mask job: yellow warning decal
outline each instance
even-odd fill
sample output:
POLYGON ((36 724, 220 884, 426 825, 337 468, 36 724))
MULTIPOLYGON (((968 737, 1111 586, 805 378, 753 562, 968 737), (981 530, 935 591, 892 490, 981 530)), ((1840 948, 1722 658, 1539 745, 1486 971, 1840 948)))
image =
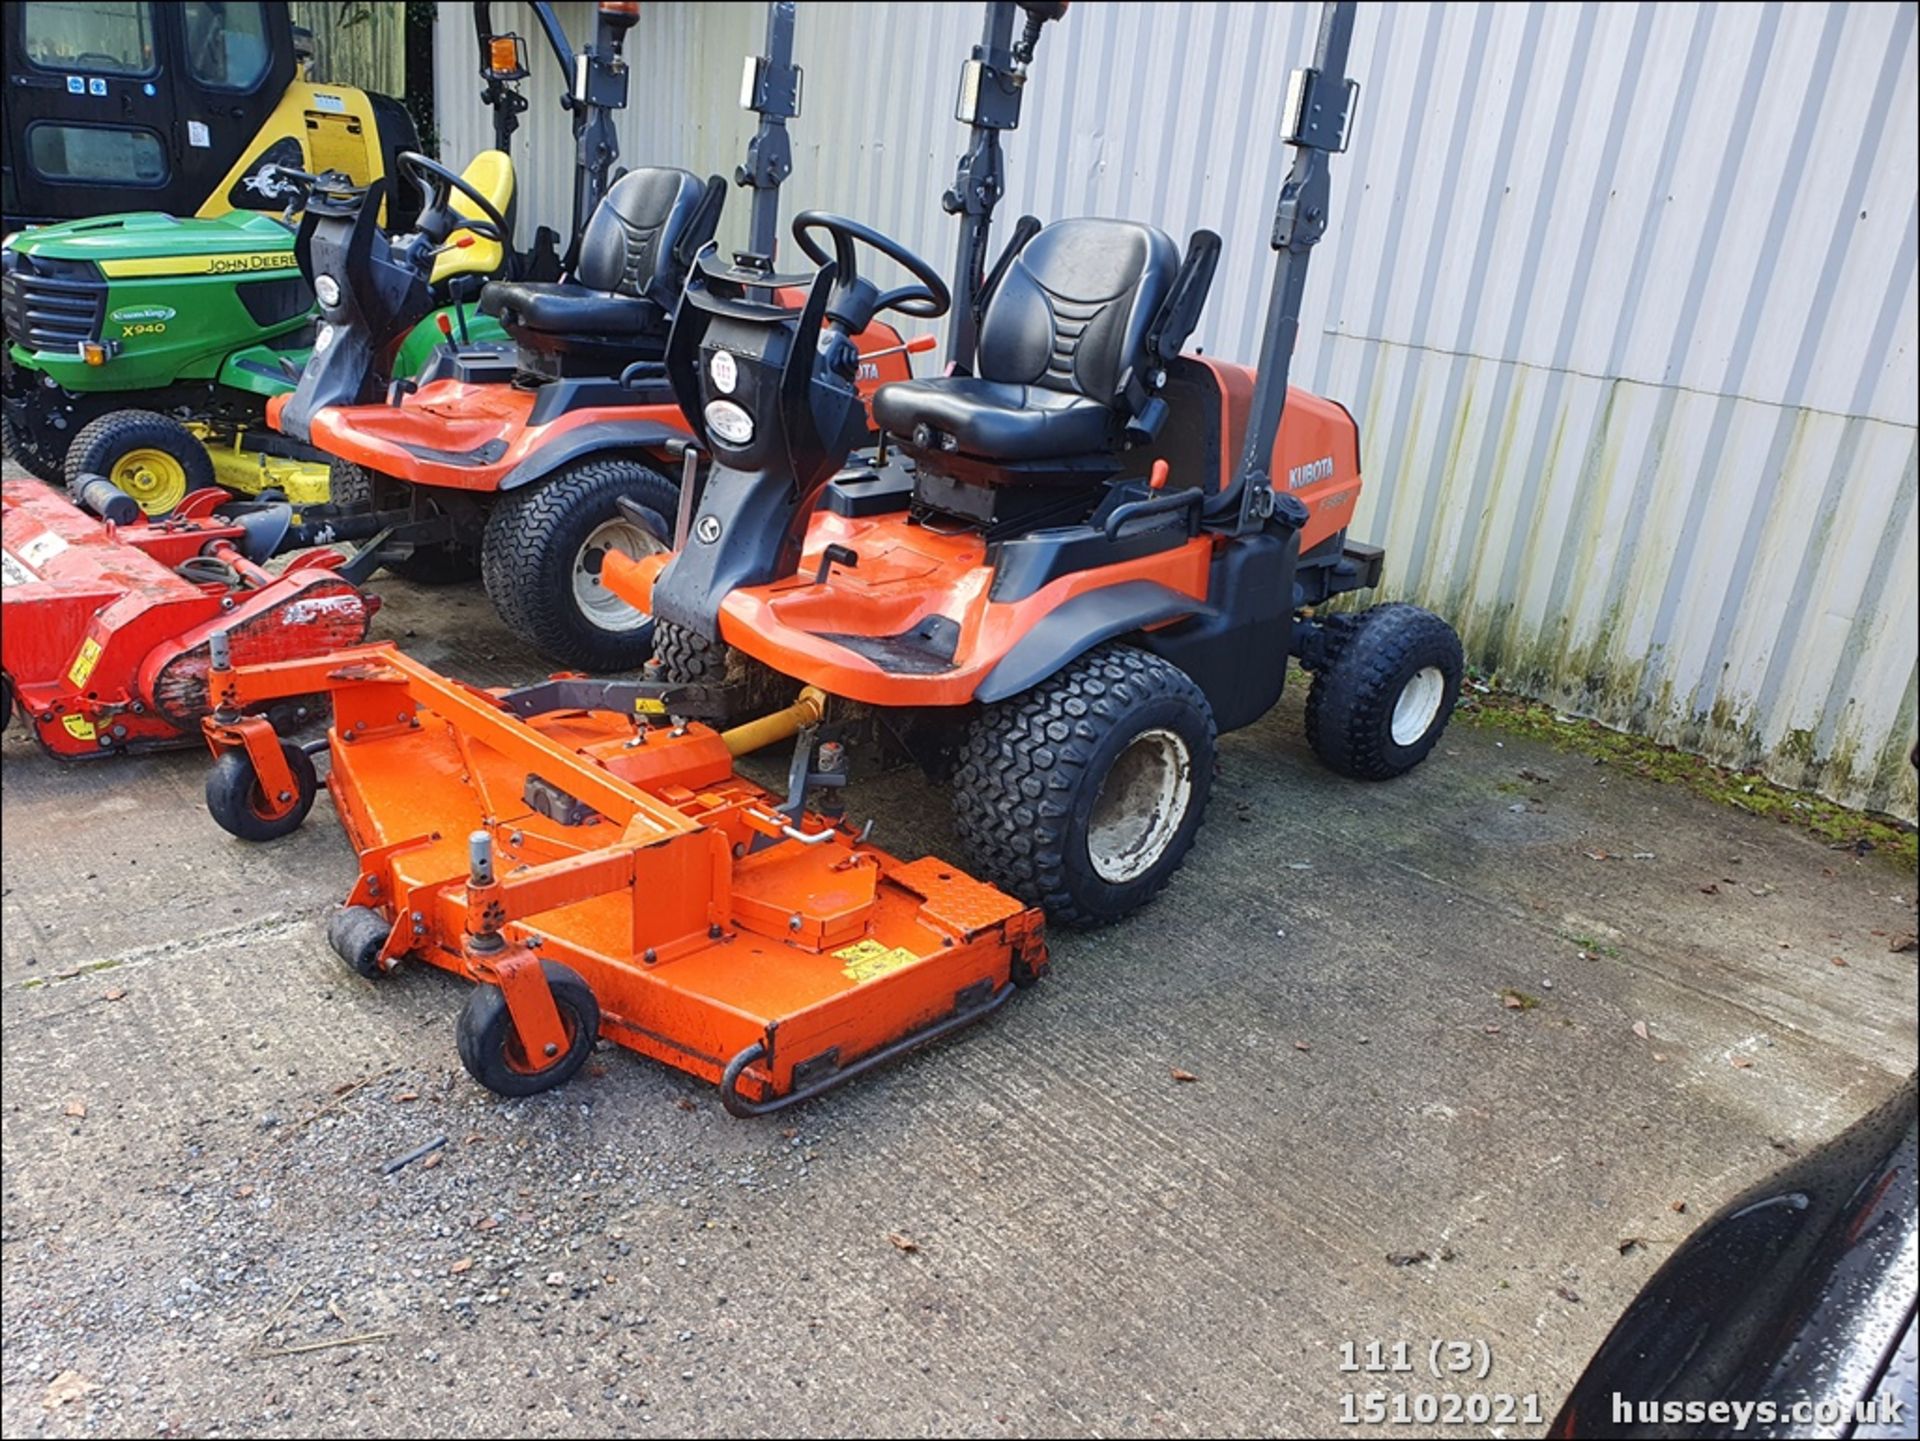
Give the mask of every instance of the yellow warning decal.
MULTIPOLYGON (((75 687, 84 685, 92 673, 102 653, 102 648, 99 642, 91 637, 84 640, 74 661, 68 672, 68 679, 75 687)), ((89 727, 88 735, 92 733, 89 727)))
POLYGON ((298 262, 292 250, 235 255, 171 256, 98 261, 101 269, 108 278, 151 277, 197 274, 242 274, 298 269, 298 262))
POLYGON ((78 739, 91 741, 97 738, 96 728, 82 715, 69 714, 62 717, 62 725, 68 733, 78 739))
POLYGON ((912 951, 902 947, 886 947, 874 939, 864 939, 848 947, 834 952, 835 957, 843 962, 843 974, 855 982, 869 981, 914 963, 918 958, 912 951))
POLYGON ((653 715, 665 715, 667 711, 665 703, 661 700, 647 697, 637 697, 634 702, 634 709, 636 713, 653 715))

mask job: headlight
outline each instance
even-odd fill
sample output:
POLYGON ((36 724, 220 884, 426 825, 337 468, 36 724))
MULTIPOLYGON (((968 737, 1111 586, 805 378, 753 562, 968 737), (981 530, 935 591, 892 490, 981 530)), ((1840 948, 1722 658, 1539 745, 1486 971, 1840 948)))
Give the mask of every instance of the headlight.
POLYGON ((316 354, 324 352, 330 345, 334 337, 334 328, 331 324, 323 323, 319 328, 315 338, 314 349, 316 354))
POLYGON ((330 308, 339 304, 341 292, 338 282, 330 275, 322 274, 315 281, 315 293, 322 305, 330 308))
POLYGON ((733 445, 744 445, 752 440, 755 426, 750 415, 738 405, 730 401, 716 399, 705 407, 704 416, 709 429, 723 440, 733 445))

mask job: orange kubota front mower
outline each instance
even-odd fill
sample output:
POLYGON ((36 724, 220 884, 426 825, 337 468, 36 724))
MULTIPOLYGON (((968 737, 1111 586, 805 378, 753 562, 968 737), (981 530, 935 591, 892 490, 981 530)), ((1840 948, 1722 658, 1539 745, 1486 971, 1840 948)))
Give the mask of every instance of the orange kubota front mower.
POLYGON ((1291 657, 1314 675, 1305 713, 1309 740, 1324 763, 1353 778, 1386 779, 1417 765, 1439 740, 1457 696, 1464 664, 1458 638, 1440 618, 1406 604, 1324 615, 1321 603, 1379 581, 1383 552, 1347 538, 1361 486, 1357 426, 1340 405, 1287 387, 1309 251, 1328 223, 1328 155, 1344 148, 1353 87, 1344 75, 1353 6, 1324 9, 1315 67, 1295 73, 1281 126, 1295 158, 1281 188, 1272 242, 1278 256, 1258 369, 1180 353, 1205 303, 1221 241, 1198 230, 1184 254, 1157 228, 1113 219, 1074 219, 1019 230, 981 289, 977 334, 948 375, 883 386, 872 407, 893 448, 884 462, 835 475, 847 436, 810 428, 824 390, 846 386, 837 332, 856 311, 858 250, 872 247, 921 274, 925 265, 849 220, 801 216, 795 238, 818 261, 817 232, 834 242, 832 298, 791 312, 745 302, 739 275, 705 264, 692 274, 667 364, 712 465, 671 555, 609 565, 606 585, 655 617, 659 678, 679 682, 757 675, 821 689, 843 725, 859 721, 953 786, 957 825, 980 875, 1062 923, 1091 926, 1127 915, 1163 888, 1191 845, 1210 793, 1217 734, 1254 723, 1279 701, 1291 657))
MULTIPOLYGON (((570 1078, 600 1035, 717 1082, 729 1111, 754 1115, 816 1093, 914 1045, 987 1015, 1047 965, 1039 912, 939 860, 896 861, 844 818, 845 753, 820 691, 808 689, 779 711, 721 733, 697 720, 738 709, 723 687, 561 677, 517 691, 484 691, 433 674, 386 644, 275 665, 235 666, 223 633, 212 640, 209 811, 233 835, 268 840, 300 825, 318 789, 310 761, 257 712, 278 697, 322 693, 332 700, 328 788, 359 857, 359 880, 329 929, 333 946, 356 971, 375 978, 410 956, 478 981, 457 1028, 459 1055, 474 1077, 503 1095, 535 1092, 570 1078), (790 738, 795 744, 785 794, 771 793, 733 773, 733 757, 790 738)), ((809 472, 830 473, 867 426, 854 338, 883 309, 937 317, 949 301, 940 277, 888 240, 871 239, 913 269, 913 284, 888 292, 830 264, 810 278, 770 277, 764 266, 705 258, 688 301, 752 327, 787 358, 777 386, 745 359, 731 406, 772 445, 787 433, 809 472), (798 313, 768 295, 798 283, 808 298, 798 313)), ((852 223, 803 215, 795 233, 843 229, 852 223)))
MULTIPOLYGON (((343 186, 311 208, 300 251, 317 293, 324 340, 293 394, 268 411, 276 428, 349 464, 378 507, 409 506, 423 527, 401 572, 429 584, 480 576, 503 621, 528 645, 554 662, 603 672, 636 668, 650 655, 652 620, 606 589, 601 572, 607 556, 656 554, 668 543, 687 428, 661 362, 688 266, 713 240, 727 191, 724 180, 666 167, 642 167, 617 179, 582 221, 568 276, 558 283, 495 282, 478 302, 513 338, 512 346, 450 344, 410 383, 372 390, 369 358, 391 344, 420 306, 394 302, 419 288, 414 272, 432 255, 388 248, 374 231, 363 194, 343 186)), ((767 52, 750 58, 746 101, 762 117, 736 181, 755 190, 749 252, 772 257, 780 185, 792 168, 786 121, 799 112, 800 73, 791 61, 794 4, 781 0, 768 6, 767 52)), ((881 324, 857 337, 864 389, 912 375, 907 352, 929 347, 881 324)), ((625 104, 625 69, 596 81, 610 93, 585 97, 604 107, 625 104)))

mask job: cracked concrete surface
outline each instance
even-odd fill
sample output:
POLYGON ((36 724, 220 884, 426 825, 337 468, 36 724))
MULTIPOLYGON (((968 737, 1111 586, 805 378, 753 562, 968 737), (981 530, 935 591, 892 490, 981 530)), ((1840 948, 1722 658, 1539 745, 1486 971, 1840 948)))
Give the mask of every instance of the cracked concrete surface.
MULTIPOLYGON (((1535 1396, 1548 1418, 1619 1310, 1688 1228, 1748 1182, 1872 1108, 1915 1064, 1915 963, 1886 940, 1915 926, 1912 872, 1533 744, 1456 725, 1428 766, 1388 786, 1350 784, 1319 770, 1299 733, 1297 692, 1263 723, 1228 738, 1203 839, 1168 893, 1131 923, 1096 935, 1055 934, 1055 974, 982 1026, 780 1118, 735 1122, 697 1081, 615 1049, 559 1093, 504 1103, 473 1086, 453 1053, 459 982, 418 968, 374 986, 346 972, 324 944, 324 912, 350 885, 353 864, 324 796, 299 834, 267 847, 234 842, 205 818, 195 751, 61 768, 12 731, 4 742, 4 1215, 0 1230, 6 1434, 581 1434, 590 1432, 1090 1434, 1326 1433, 1354 1389, 1440 1389, 1430 1378, 1363 1379, 1339 1369, 1341 1343, 1482 1339, 1494 1358, 1484 1389, 1535 1396), (444 1134, 439 1158, 382 1175, 384 1161, 444 1134)), ((454 674, 491 683, 532 679, 538 664, 498 628, 478 586, 426 591, 386 579, 379 631, 454 674)), ((914 775, 861 779, 850 800, 899 854, 954 850, 941 795, 914 775)))

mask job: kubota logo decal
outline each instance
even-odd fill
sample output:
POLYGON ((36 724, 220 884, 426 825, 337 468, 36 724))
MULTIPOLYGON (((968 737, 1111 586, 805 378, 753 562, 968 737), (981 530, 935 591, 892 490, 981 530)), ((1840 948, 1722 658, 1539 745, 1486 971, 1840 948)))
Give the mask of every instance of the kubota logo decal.
POLYGON ((1335 470, 1333 457, 1327 456, 1302 465, 1290 468, 1288 475, 1288 490, 1296 490, 1333 477, 1335 470))
POLYGON ((697 521, 694 528, 695 537, 704 544, 713 544, 721 538, 722 526, 719 520, 711 515, 703 515, 697 521))

